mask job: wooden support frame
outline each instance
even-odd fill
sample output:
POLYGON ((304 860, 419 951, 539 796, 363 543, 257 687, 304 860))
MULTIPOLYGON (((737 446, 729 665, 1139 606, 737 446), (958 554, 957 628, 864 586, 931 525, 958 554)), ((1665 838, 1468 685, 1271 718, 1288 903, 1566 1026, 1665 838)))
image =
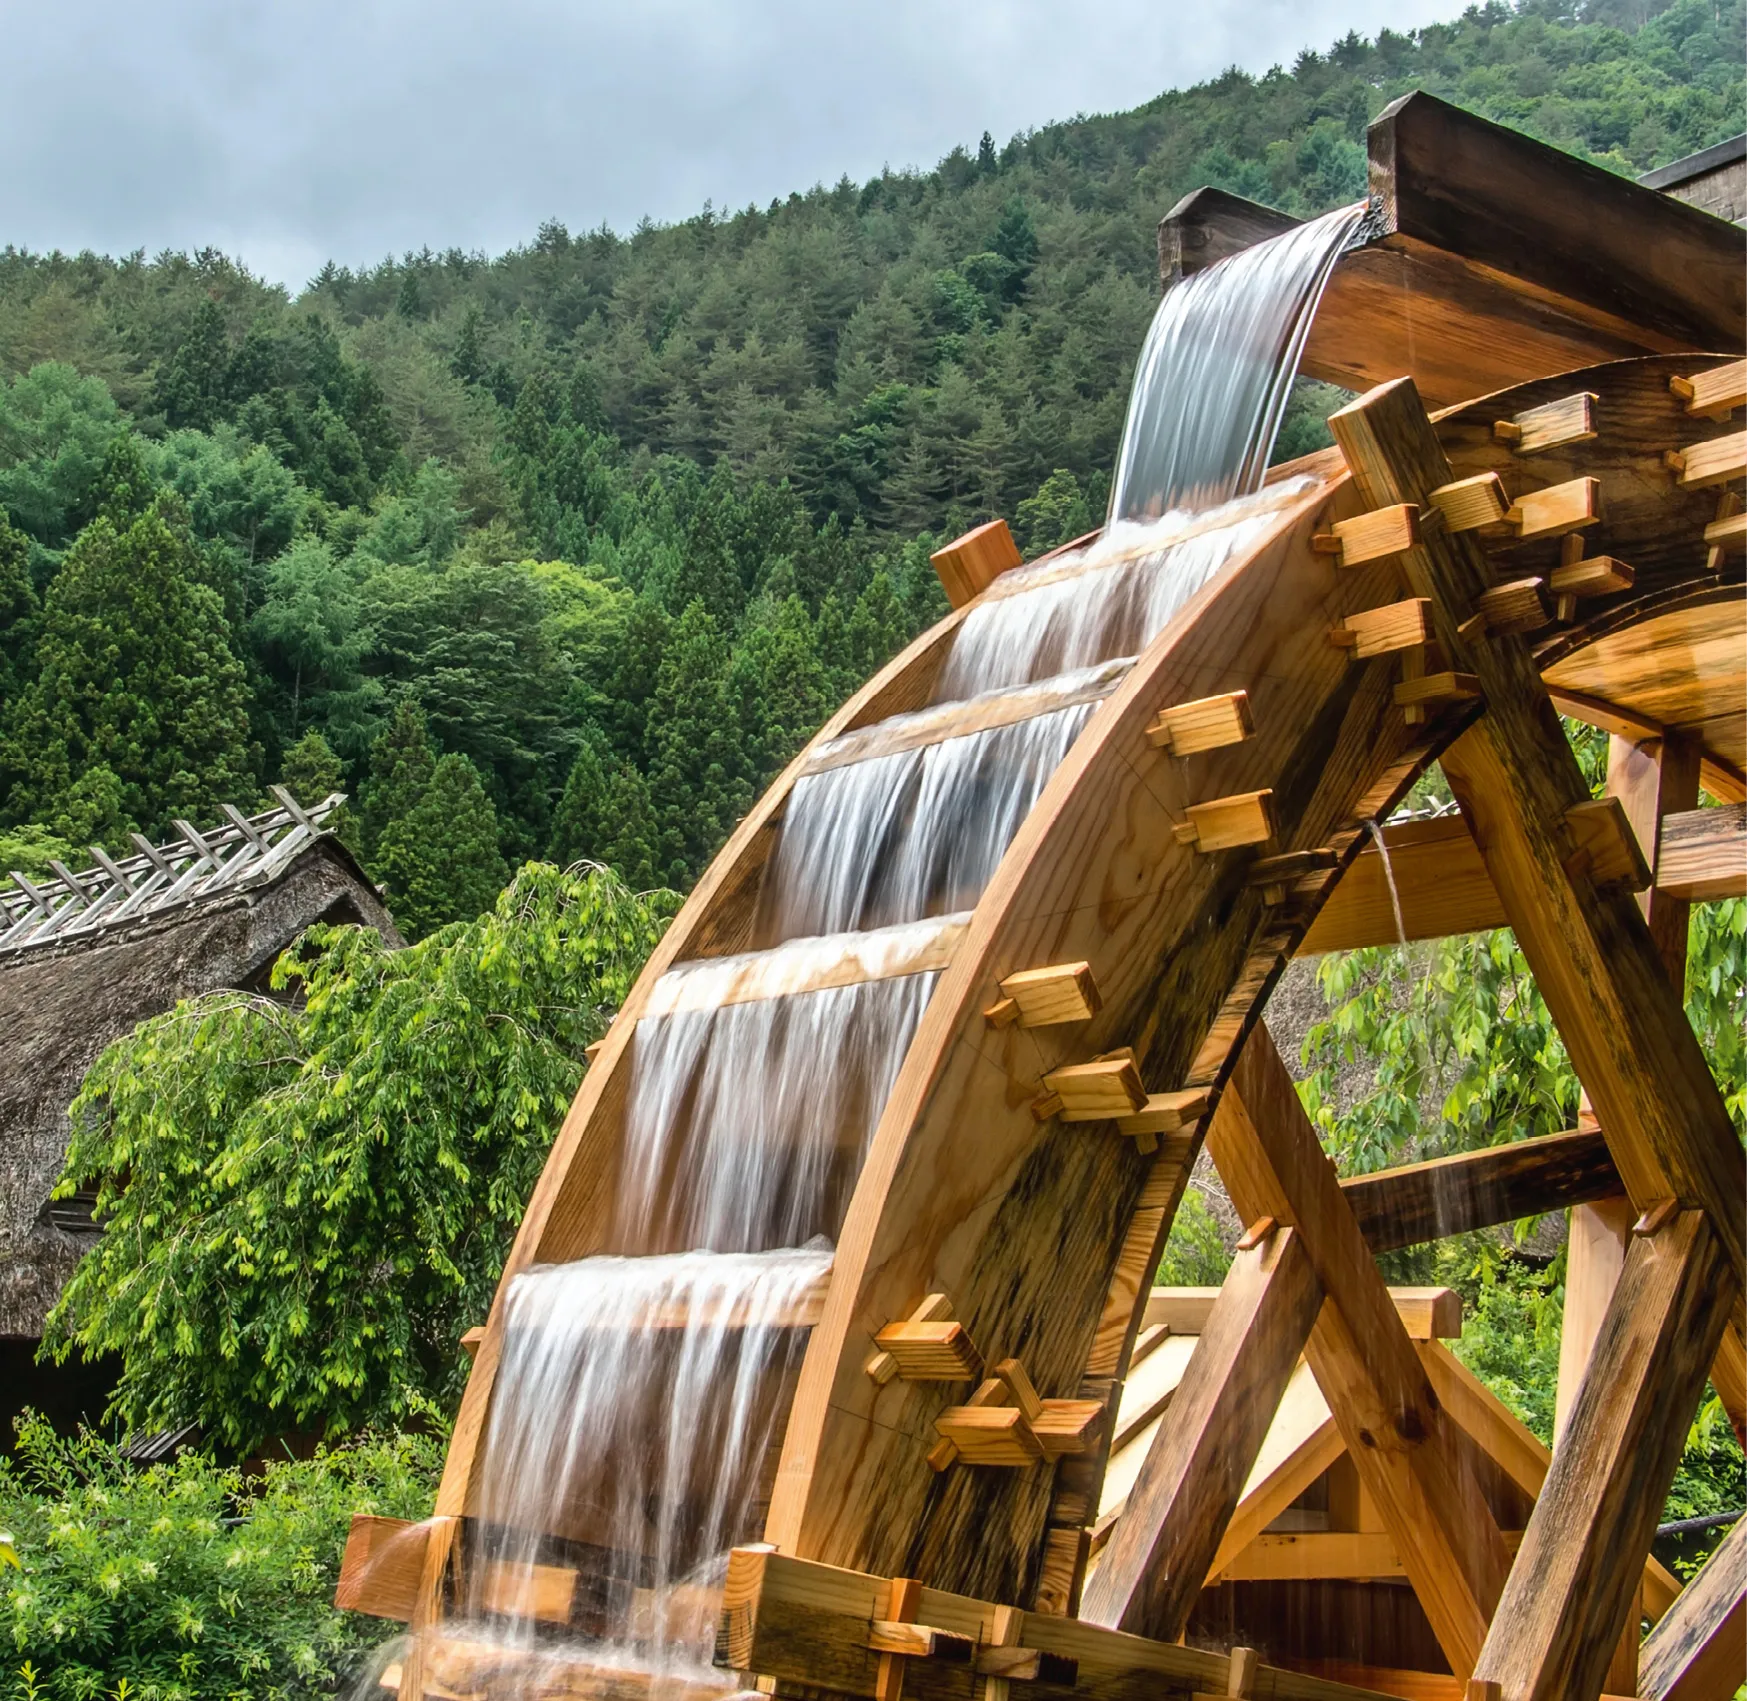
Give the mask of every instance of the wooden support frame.
POLYGON ((1747 1672, 1747 1518, 1735 1523, 1682 1594, 1645 1640, 1640 1658, 1638 1694, 1646 1701, 1706 1701, 1731 1694, 1747 1672))
POLYGON ((1391 1304, 1380 1273, 1297 1096, 1296 1089, 1263 1023, 1258 1025, 1244 1046, 1208 1134, 1209 1149, 1241 1215, 1271 1214, 1298 1227, 1329 1301, 1311 1334, 1306 1355, 1366 1487, 1380 1510, 1423 1608, 1454 1670, 1466 1674, 1480 1652, 1509 1560, 1477 1479, 1471 1444, 1451 1425, 1391 1304))

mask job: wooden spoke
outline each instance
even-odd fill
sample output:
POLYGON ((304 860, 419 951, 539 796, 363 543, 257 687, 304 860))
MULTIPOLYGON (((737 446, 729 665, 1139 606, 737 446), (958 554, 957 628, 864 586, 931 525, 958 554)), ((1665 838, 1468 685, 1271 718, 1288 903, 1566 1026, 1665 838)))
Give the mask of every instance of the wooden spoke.
POLYGON ((1678 1599, 1645 1640, 1641 1654, 1637 1693, 1648 1701, 1704 1701, 1731 1694, 1747 1670, 1747 1520, 1738 1520, 1678 1599))

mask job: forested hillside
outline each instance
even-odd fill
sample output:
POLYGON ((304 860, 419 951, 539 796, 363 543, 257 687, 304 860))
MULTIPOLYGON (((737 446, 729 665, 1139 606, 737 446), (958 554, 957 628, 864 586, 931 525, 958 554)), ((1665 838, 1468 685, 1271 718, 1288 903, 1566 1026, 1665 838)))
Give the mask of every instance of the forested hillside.
MULTIPOLYGON (((1742 128, 1744 0, 1524 0, 1411 34, 1347 39, 1257 79, 1235 72, 1136 109, 955 150, 933 170, 899 172, 622 235, 549 224, 505 256, 421 252, 357 273, 330 264, 294 299, 224 255, 0 255, 0 865, 213 813, 282 777, 307 796, 343 782, 359 798, 351 830, 410 932, 486 908, 517 859, 603 857, 637 886, 690 884, 739 814, 833 704, 944 606, 926 559, 934 540, 994 512, 1034 551, 1085 529, 1100 513, 1133 360, 1156 297, 1154 225, 1180 194, 1205 181, 1305 214, 1363 193, 1365 124, 1389 98, 1420 87, 1632 174, 1742 128)), ((1291 418, 1283 452, 1309 446, 1320 427, 1310 395, 1291 418)))

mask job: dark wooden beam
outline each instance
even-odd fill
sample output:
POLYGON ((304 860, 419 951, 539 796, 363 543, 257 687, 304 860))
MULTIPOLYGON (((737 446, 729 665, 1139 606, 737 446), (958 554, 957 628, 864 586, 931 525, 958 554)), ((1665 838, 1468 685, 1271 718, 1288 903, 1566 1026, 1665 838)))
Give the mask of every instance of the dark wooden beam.
POLYGON ((1601 1692, 1686 1435, 1688 1416, 1697 1402, 1727 1315, 1716 1294, 1733 1286, 1727 1258, 1702 1212, 1688 1210, 1669 1221, 1655 1234, 1635 1235, 1578 1395, 1501 1598, 1474 1676, 1497 1684, 1506 1701, 1591 1701, 1601 1692))
POLYGON ((1341 1188, 1372 1251, 1379 1253, 1479 1229, 1496 1226, 1573 1205, 1618 1196, 1624 1188, 1601 1131, 1580 1129, 1519 1141, 1342 1180, 1341 1188))
POLYGON ((1508 1563, 1506 1547, 1480 1487, 1474 1446, 1443 1410, 1389 1297, 1388 1289, 1264 1024, 1258 1024, 1244 1045, 1205 1139, 1230 1196, 1246 1222, 1268 1216, 1297 1228, 1328 1299, 1307 1342, 1307 1359, 1363 1482, 1393 1539, 1410 1581, 1452 1668, 1466 1676, 1479 1652, 1508 1563))
POLYGON ((1739 1519, 1645 1640, 1641 1652, 1638 1693, 1646 1701, 1704 1701, 1733 1694, 1747 1672, 1747 1521, 1739 1519))
POLYGON ((1322 1303, 1322 1289, 1296 1230, 1278 1227, 1259 1244, 1237 1254, 1171 1402, 1171 1422, 1160 1426, 1081 1606, 1083 1619, 1172 1643, 1183 1633, 1322 1303))
POLYGON ((1718 807, 1679 812, 1664 817, 1657 859, 1656 890, 1690 903, 1747 896, 1747 804, 1735 803, 1718 807))

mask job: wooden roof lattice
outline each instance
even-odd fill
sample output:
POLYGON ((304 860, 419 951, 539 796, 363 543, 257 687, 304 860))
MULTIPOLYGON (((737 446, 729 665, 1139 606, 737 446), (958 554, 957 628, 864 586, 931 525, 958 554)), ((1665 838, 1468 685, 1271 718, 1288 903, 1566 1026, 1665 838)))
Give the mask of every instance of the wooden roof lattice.
POLYGON ((8 875, 11 890, 0 890, 0 958, 35 948, 82 938, 269 882, 324 830, 324 824, 347 799, 337 791, 306 811, 282 786, 272 786, 276 807, 250 816, 225 804, 225 824, 205 831, 178 819, 176 838, 156 846, 138 832, 131 835, 137 854, 117 860, 93 845, 91 866, 77 873, 60 860, 52 861, 53 878, 38 882, 15 870, 8 875))

